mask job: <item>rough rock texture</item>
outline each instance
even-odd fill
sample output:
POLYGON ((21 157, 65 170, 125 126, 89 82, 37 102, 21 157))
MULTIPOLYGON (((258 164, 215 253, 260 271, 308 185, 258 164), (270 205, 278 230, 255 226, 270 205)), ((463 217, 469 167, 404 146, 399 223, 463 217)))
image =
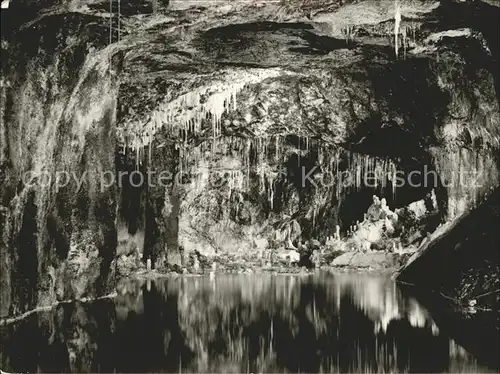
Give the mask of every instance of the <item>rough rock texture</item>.
POLYGON ((332 263, 333 266, 341 267, 345 267, 370 268, 376 270, 380 270, 385 268, 396 267, 399 263, 398 259, 399 255, 395 254, 383 253, 346 253, 334 259, 332 263))
MULTIPOLYGON (((436 231, 430 240, 411 257, 408 262, 399 272, 397 279, 441 292, 463 306, 471 305, 477 308, 499 310, 500 302, 500 254, 498 246, 500 239, 498 227, 500 227, 500 192, 498 188, 480 207, 451 224, 444 226, 436 231)), ((497 322, 497 329, 500 328, 500 323, 497 322)))
POLYGON ((39 304, 46 304, 60 298, 80 297, 103 288, 116 245, 116 231, 114 224, 116 194, 114 190, 100 191, 96 176, 103 170, 114 169, 114 153, 109 151, 116 145, 116 104, 117 82, 108 74, 107 51, 94 51, 104 45, 97 18, 78 14, 44 17, 33 25, 15 31, 8 28, 9 20, 2 9, 2 45, 8 57, 2 61, 2 185, 2 277, 6 286, 2 288, 2 314, 20 312, 39 304), (76 177, 62 187, 56 179, 56 172, 68 172, 76 177), (44 36, 32 41, 38 33, 44 36))
POLYGON ((2 11, 2 59, 0 144, 2 245, 1 250, 2 315, 19 313, 39 304, 103 292, 112 280, 114 255, 136 253, 161 268, 167 261, 180 263, 179 244, 196 246, 207 251, 236 248, 250 251, 248 237, 268 236, 278 227, 299 223, 304 238, 333 235, 335 223, 345 230, 363 214, 354 207, 370 201, 374 189, 365 187, 358 176, 366 170, 378 171, 378 190, 396 208, 420 199, 432 188, 393 188, 395 171, 436 170, 440 177, 435 189, 442 216, 451 218, 471 207, 498 184, 499 113, 498 46, 498 7, 482 1, 446 1, 354 2, 169 1, 111 2, 104 1, 18 0, 2 11), (128 175, 134 171, 166 171, 185 183, 140 184, 128 175), (41 184, 41 173, 53 176, 56 171, 74 172, 76 178, 62 189, 55 180, 41 184), (471 173, 482 188, 448 185, 461 172, 471 173), (120 172, 129 172, 110 187, 95 176, 107 172, 108 179, 120 172), (347 170, 353 177, 343 184, 337 178, 347 170), (34 183, 25 177, 28 171, 38 177, 34 183), (304 170, 311 178, 302 183, 304 170), (319 188, 310 181, 324 180, 319 188))

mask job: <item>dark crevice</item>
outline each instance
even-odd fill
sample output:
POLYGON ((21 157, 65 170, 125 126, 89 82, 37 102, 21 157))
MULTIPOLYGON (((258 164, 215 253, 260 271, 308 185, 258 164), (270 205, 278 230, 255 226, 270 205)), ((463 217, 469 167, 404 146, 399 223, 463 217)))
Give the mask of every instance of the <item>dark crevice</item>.
POLYGON ((13 294, 19 298, 17 307, 21 310, 28 310, 34 307, 36 304, 38 273, 38 262, 39 264, 37 241, 38 236, 37 221, 37 207, 35 204, 35 192, 30 192, 23 212, 22 225, 17 238, 17 242, 15 246, 17 259, 14 269, 13 294))
POLYGON ((127 223, 128 231, 131 235, 136 234, 139 229, 144 227, 144 221, 143 214, 144 202, 146 198, 146 184, 141 182, 141 176, 147 175, 144 168, 140 167, 138 169, 135 159, 117 152, 116 155, 116 162, 118 186, 120 186, 120 203, 119 216, 127 223))
POLYGON ((211 37, 230 38, 235 37, 238 33, 250 31, 251 32, 271 31, 290 30, 309 30, 313 29, 313 26, 307 23, 281 23, 275 22, 265 21, 263 22, 251 23, 233 24, 228 26, 213 28, 205 32, 205 37, 211 37))

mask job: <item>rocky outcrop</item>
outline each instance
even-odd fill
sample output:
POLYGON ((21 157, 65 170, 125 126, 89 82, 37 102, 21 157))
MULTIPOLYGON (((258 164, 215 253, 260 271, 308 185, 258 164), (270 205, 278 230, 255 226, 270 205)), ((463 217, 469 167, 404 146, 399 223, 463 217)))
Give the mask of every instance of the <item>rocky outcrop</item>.
POLYGON ((103 35, 97 24, 99 18, 77 14, 69 14, 62 17, 47 16, 30 27, 14 30, 5 25, 6 31, 2 30, 2 47, 8 57, 2 61, 2 88, 3 94, 2 135, 2 250, 2 315, 22 312, 35 306, 51 303, 56 299, 86 296, 104 288, 116 245, 116 230, 114 225, 116 193, 113 188, 102 191, 97 179, 102 170, 115 170, 114 153, 108 151, 116 145, 116 125, 117 81, 109 74, 108 60, 113 54, 98 38, 103 35), (38 34, 44 38, 34 38, 38 34))
POLYGON ((2 315, 15 314, 56 299, 76 298, 103 292, 113 280, 116 254, 151 260, 153 267, 163 268, 167 262, 181 263, 178 246, 215 252, 233 248, 249 251, 254 238, 270 239, 276 228, 298 223, 303 239, 333 235, 337 223, 344 231, 364 213, 355 207, 368 205, 374 190, 361 180, 368 170, 376 174, 376 190, 397 208, 422 198, 434 188, 442 218, 451 218, 478 202, 498 181, 498 48, 498 8, 484 2, 447 3, 400 1, 398 7, 388 2, 288 2, 284 3, 147 1, 128 3, 87 0, 78 2, 17 0, 2 10, 2 84, 1 158, 2 286, 2 315), (437 182, 431 188, 413 178, 418 187, 396 186, 395 173, 408 177, 413 170, 437 172, 437 182), (470 173, 481 188, 457 186, 455 176, 470 173), (55 180, 56 172, 68 172, 69 183, 55 180), (153 173, 154 184, 135 179, 153 173), (158 179, 160 172, 168 173, 162 184, 158 179))
POLYGON ((464 215, 455 222, 440 227, 424 245, 410 258, 408 262, 399 272, 397 276, 398 280, 418 285, 422 287, 435 290, 451 298, 461 306, 473 306, 473 308, 498 310, 500 300, 499 285, 499 277, 500 271, 499 264, 500 254, 498 250, 498 244, 500 239, 498 229, 500 222, 500 189, 497 190, 476 209, 464 215))

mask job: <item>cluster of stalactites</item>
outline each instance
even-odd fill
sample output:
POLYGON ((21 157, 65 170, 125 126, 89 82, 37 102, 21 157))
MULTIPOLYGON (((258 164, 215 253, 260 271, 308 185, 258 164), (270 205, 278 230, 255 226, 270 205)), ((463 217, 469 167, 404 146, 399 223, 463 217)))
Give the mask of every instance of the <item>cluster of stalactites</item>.
MULTIPOLYGON (((403 57, 406 58, 407 49, 411 46, 416 46, 416 33, 417 25, 413 22, 403 22, 402 16, 402 12, 399 0, 394 0, 394 28, 392 33, 394 40, 393 39, 395 53, 396 57, 399 57, 401 47, 403 50, 403 57)), ((347 25, 340 30, 346 42, 352 41, 355 36, 355 26, 351 25, 347 25)))
POLYGON ((225 137, 223 141, 208 141, 195 148, 186 146, 179 148, 179 170, 190 176, 192 187, 199 190, 206 187, 211 174, 216 174, 216 177, 224 179, 221 184, 226 188, 230 197, 233 192, 241 193, 246 192, 257 182, 260 194, 266 194, 269 204, 273 209, 274 194, 276 183, 283 171, 281 167, 285 162, 286 155, 284 137, 279 135, 262 138, 225 137))
POLYGON ((279 135, 262 138, 225 137, 223 141, 207 141, 194 148, 187 145, 179 147, 180 154, 179 161, 179 169, 184 171, 189 174, 199 169, 201 164, 206 163, 213 169, 230 172, 244 176, 245 181, 244 185, 239 182, 234 184, 236 185, 248 186, 248 181, 251 174, 258 174, 263 181, 266 173, 270 172, 271 165, 282 165, 285 159, 285 153, 284 138, 279 135))
POLYGON ((334 186, 337 198, 340 198, 343 192, 353 189, 360 189, 363 187, 374 187, 385 186, 388 181, 391 181, 392 193, 396 193, 398 170, 397 166, 390 158, 382 158, 350 151, 339 147, 320 147, 318 150, 318 162, 324 175, 321 177, 334 178, 335 183, 328 184, 334 186))
POLYGON ((123 138, 126 142, 126 146, 131 148, 139 155, 144 154, 144 148, 153 142, 154 137, 158 130, 164 128, 170 132, 176 132, 178 136, 187 138, 189 133, 200 133, 204 121, 211 120, 213 139, 218 138, 222 132, 222 117, 225 112, 235 111, 237 107, 237 94, 243 90, 247 85, 259 83, 268 78, 277 77, 282 73, 280 69, 247 69, 243 71, 227 71, 222 80, 192 90, 170 101, 161 104, 145 119, 141 122, 135 122, 127 126, 123 138))
MULTIPOLYGON (((286 165, 292 153, 297 153, 302 156, 313 150, 318 152, 318 160, 317 165, 322 174, 321 178, 328 183, 328 187, 320 181, 316 184, 320 188, 332 188, 332 193, 340 199, 344 192, 365 187, 385 187, 387 182, 391 181, 392 193, 396 194, 396 184, 398 169, 393 160, 352 152, 339 147, 323 145, 314 140, 306 138, 301 139, 301 143, 306 145, 298 149, 286 144, 284 135, 276 135, 263 138, 246 138, 228 137, 214 145, 210 140, 195 148, 189 147, 181 148, 179 169, 194 177, 193 182, 198 186, 205 186, 206 176, 212 172, 222 173, 231 191, 238 190, 242 192, 249 191, 253 180, 257 180, 259 192, 266 195, 272 210, 276 185, 280 179, 286 178, 287 172, 286 165)), ((297 166, 301 171, 300 157, 297 158, 297 166)), ((304 170, 303 175, 308 175, 309 170, 304 170)))
POLYGON ((355 26, 347 26, 341 30, 342 33, 347 43, 353 39, 354 27, 355 26))
POLYGON ((331 146, 318 147, 318 167, 319 173, 310 176, 315 186, 315 196, 309 212, 314 228, 316 221, 316 216, 322 207, 326 206, 332 198, 332 195, 336 197, 337 201, 341 201, 344 195, 354 190, 358 190, 364 187, 373 188, 391 188, 394 197, 396 193, 397 181, 399 171, 395 163, 391 160, 387 158, 381 158, 349 151, 343 148, 331 146))

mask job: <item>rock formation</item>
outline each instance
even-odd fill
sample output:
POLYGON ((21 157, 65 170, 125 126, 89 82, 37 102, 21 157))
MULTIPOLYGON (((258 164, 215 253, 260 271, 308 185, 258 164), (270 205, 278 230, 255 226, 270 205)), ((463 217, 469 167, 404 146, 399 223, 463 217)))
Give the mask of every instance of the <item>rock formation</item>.
POLYGON ((393 2, 349 1, 190 1, 164 0, 128 2, 89 0, 13 0, 1 9, 2 58, 0 142, 1 316, 21 313, 37 305, 48 305, 55 301, 108 293, 120 273, 117 254, 151 261, 152 267, 181 262, 179 246, 204 252, 251 251, 255 238, 270 238, 275 229, 295 220, 300 226, 302 239, 333 237, 339 224, 342 233, 362 217, 374 193, 385 196, 390 207, 401 208, 434 192, 441 220, 450 220, 478 204, 498 183, 499 147, 498 6, 482 1, 399 1, 396 7, 393 2), (466 175, 468 183, 457 183, 457 178, 466 175))

